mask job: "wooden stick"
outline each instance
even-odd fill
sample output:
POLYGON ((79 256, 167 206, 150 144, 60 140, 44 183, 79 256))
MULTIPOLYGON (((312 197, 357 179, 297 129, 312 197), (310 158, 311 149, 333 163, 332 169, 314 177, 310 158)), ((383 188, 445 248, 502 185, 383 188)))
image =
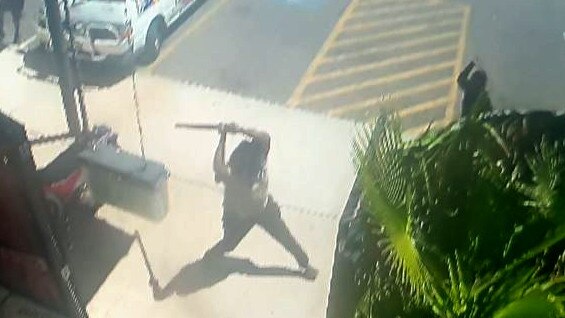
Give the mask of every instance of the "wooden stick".
POLYGON ((183 123, 176 123, 174 128, 194 129, 200 129, 217 130, 220 128, 220 124, 203 124, 183 123))
POLYGON ((150 263, 147 254, 143 243, 140 236, 139 232, 136 230, 134 234, 137 241, 138 241, 140 248, 144 261, 145 266, 149 274, 150 281, 156 281, 156 279, 150 263))

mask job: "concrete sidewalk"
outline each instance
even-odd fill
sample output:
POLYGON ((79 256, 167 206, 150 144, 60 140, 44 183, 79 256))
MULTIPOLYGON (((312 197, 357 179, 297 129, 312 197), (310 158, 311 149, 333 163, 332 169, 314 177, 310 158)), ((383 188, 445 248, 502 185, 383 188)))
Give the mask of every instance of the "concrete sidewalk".
MULTIPOLYGON (((174 82, 140 73, 136 78, 147 157, 166 163, 171 173, 169 184, 170 210, 166 218, 158 223, 150 222, 135 215, 106 205, 99 211, 97 218, 126 233, 140 232, 147 249, 152 267, 162 285, 169 284, 176 293, 161 301, 153 299, 139 247, 134 243, 113 269, 88 304, 88 312, 94 317, 325 317, 338 221, 354 179, 354 169, 351 162, 351 144, 355 131, 354 124, 307 113, 194 85, 174 82), (263 129, 271 134, 273 143, 269 161, 270 191, 282 206, 283 217, 291 231, 309 254, 312 264, 321 270, 318 278, 312 282, 298 277, 291 271, 297 267, 290 255, 264 232, 258 228, 252 230, 230 257, 212 264, 199 262, 201 255, 221 237, 221 211, 222 189, 214 184, 212 172, 212 158, 218 139, 215 132, 174 130, 173 126, 176 121, 209 122, 235 121, 242 125, 263 129)), ((63 132, 65 125, 58 88, 51 83, 30 79, 18 72, 23 60, 17 53, 7 50, 0 54, 0 87, 9 87, 10 91, 0 93, 0 108, 26 124, 31 134, 63 132)), ((130 152, 139 153, 139 139, 135 122, 132 83, 130 78, 108 89, 87 91, 86 100, 91 123, 107 123, 118 132, 120 145, 130 152)), ((46 162, 57 153, 60 143, 33 149, 38 162, 46 162)), ((84 266, 97 267, 95 259, 84 266)), ((233 148, 238 140, 231 140, 228 147, 233 148)), ((90 259, 86 252, 83 259, 90 259)))

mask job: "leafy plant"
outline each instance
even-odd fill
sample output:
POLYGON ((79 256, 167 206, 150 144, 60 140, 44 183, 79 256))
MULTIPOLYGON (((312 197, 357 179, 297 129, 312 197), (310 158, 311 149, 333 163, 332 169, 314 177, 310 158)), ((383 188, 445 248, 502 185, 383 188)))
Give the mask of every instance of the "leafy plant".
POLYGON ((374 238, 373 265, 359 269, 358 277, 364 277, 365 294, 358 306, 357 317, 392 317, 417 312, 419 316, 462 317, 526 317, 529 311, 537 317, 565 316, 565 288, 562 267, 565 242, 565 188, 562 182, 564 163, 565 119, 535 113, 523 115, 511 113, 476 117, 461 121, 438 131, 430 131, 414 141, 403 141, 397 119, 392 115, 379 117, 372 127, 364 127, 355 145, 355 156, 362 184, 362 199, 368 231, 374 238), (544 126, 537 121, 548 118, 552 120, 547 133, 543 133, 544 126), (383 313, 379 308, 393 308, 396 312, 383 313), (559 119, 563 128, 557 128, 559 119), (387 307, 387 302, 396 304, 387 307))

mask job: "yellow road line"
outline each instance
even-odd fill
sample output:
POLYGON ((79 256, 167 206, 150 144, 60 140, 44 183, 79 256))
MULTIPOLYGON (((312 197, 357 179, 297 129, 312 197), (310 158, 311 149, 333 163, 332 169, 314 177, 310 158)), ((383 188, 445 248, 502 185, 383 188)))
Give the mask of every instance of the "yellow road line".
POLYGON ((453 67, 455 63, 452 61, 448 61, 423 67, 405 72, 395 74, 388 76, 349 85, 321 93, 311 95, 304 97, 300 103, 302 105, 329 98, 346 94, 365 88, 393 82, 408 79, 417 76, 453 67))
POLYGON ((444 120, 436 120, 436 121, 412 128, 408 129, 403 132, 403 136, 406 137, 410 138, 414 138, 421 134, 425 132, 428 127, 435 128, 446 126, 448 123, 444 120))
POLYGON ((426 51, 421 51, 416 53, 412 53, 394 57, 376 62, 348 68, 313 76, 314 77, 309 78, 309 83, 319 82, 364 72, 366 71, 403 63, 415 61, 425 58, 437 56, 448 52, 457 50, 457 46, 455 45, 448 46, 426 51))
POLYGON ((154 63, 148 67, 150 72, 150 73, 154 73, 157 67, 172 54, 178 45, 182 42, 189 36, 197 30, 209 20, 212 16, 218 12, 220 8, 224 6, 229 0, 221 0, 207 12, 204 14, 187 29, 180 35, 171 43, 164 48, 161 52, 158 59, 154 63))
POLYGON ((428 23, 415 26, 412 26, 400 29, 396 29, 391 31, 382 32, 374 34, 367 36, 360 36, 344 39, 337 40, 333 45, 333 48, 340 47, 349 46, 357 44, 390 38, 398 36, 406 35, 410 35, 424 31, 431 28, 437 27, 441 27, 453 25, 460 25, 461 21, 460 19, 449 19, 439 23, 428 23))
POLYGON ((367 49, 357 51, 354 53, 346 53, 327 57, 322 60, 323 63, 333 63, 350 59, 355 59, 364 56, 371 55, 377 53, 386 52, 401 49, 410 48, 422 44, 428 44, 435 41, 447 39, 459 36, 459 32, 446 32, 425 37, 419 37, 413 40, 409 40, 404 42, 396 43, 391 45, 371 47, 367 49))
POLYGON ((453 75, 453 85, 451 91, 449 95, 450 102, 446 110, 446 120, 449 121, 455 120, 456 112, 455 110, 457 102, 458 92, 458 84, 456 83, 456 79, 461 71, 464 56, 465 52, 466 40, 468 29, 470 13, 470 6, 466 6, 464 9, 464 13, 463 20, 461 26, 461 34, 459 39, 456 66, 455 64, 453 75))
POLYGON ((380 16, 385 15, 396 13, 401 13, 411 9, 424 8, 432 7, 440 5, 437 3, 425 2, 421 3, 417 2, 411 3, 403 6, 387 7, 386 8, 378 7, 374 9, 369 8, 367 9, 363 9, 362 11, 353 13, 348 19, 354 19, 364 17, 373 17, 375 18, 380 16))
POLYGON ((383 5, 387 4, 388 5, 393 4, 397 4, 401 3, 405 4, 406 3, 410 3, 418 1, 419 0, 362 0, 361 2, 360 0, 360 5, 364 5, 362 6, 369 5, 383 5))
POLYGON ((367 100, 357 103, 343 106, 339 106, 334 108, 327 113, 332 116, 337 116, 351 112, 356 111, 375 106, 376 107, 382 104, 386 101, 391 100, 398 99, 418 94, 427 91, 447 86, 451 83, 451 79, 449 78, 423 84, 416 87, 406 89, 391 93, 391 97, 389 99, 385 99, 380 97, 367 100))
POLYGON ((301 96, 306 88, 309 79, 315 72, 322 59, 326 54, 339 33, 340 33, 348 17, 353 11, 359 2, 359 0, 352 0, 348 6, 325 41, 321 48, 308 67, 287 103, 288 107, 296 107, 301 96))
POLYGON ((410 22, 416 20, 434 18, 442 18, 446 15, 456 14, 464 12, 459 8, 451 8, 453 9, 439 10, 421 14, 420 13, 412 15, 397 17, 393 19, 381 20, 374 22, 356 23, 348 25, 344 28, 344 32, 356 31, 360 31, 372 29, 379 27, 384 27, 392 25, 399 23, 410 22))
POLYGON ((406 117, 422 112, 445 106, 448 104, 448 98, 446 97, 441 97, 434 100, 428 101, 411 107, 403 109, 397 113, 402 118, 406 117))

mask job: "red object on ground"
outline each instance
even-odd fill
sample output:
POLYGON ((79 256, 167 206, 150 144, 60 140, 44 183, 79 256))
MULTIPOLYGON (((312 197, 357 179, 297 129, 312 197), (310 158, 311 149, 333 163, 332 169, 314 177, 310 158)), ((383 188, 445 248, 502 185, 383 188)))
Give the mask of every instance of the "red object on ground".
POLYGON ((51 193, 58 197, 63 199, 63 201, 67 201, 71 197, 75 191, 83 182, 83 171, 80 169, 71 174, 70 176, 63 180, 52 184, 46 185, 43 190, 47 193, 51 193))

